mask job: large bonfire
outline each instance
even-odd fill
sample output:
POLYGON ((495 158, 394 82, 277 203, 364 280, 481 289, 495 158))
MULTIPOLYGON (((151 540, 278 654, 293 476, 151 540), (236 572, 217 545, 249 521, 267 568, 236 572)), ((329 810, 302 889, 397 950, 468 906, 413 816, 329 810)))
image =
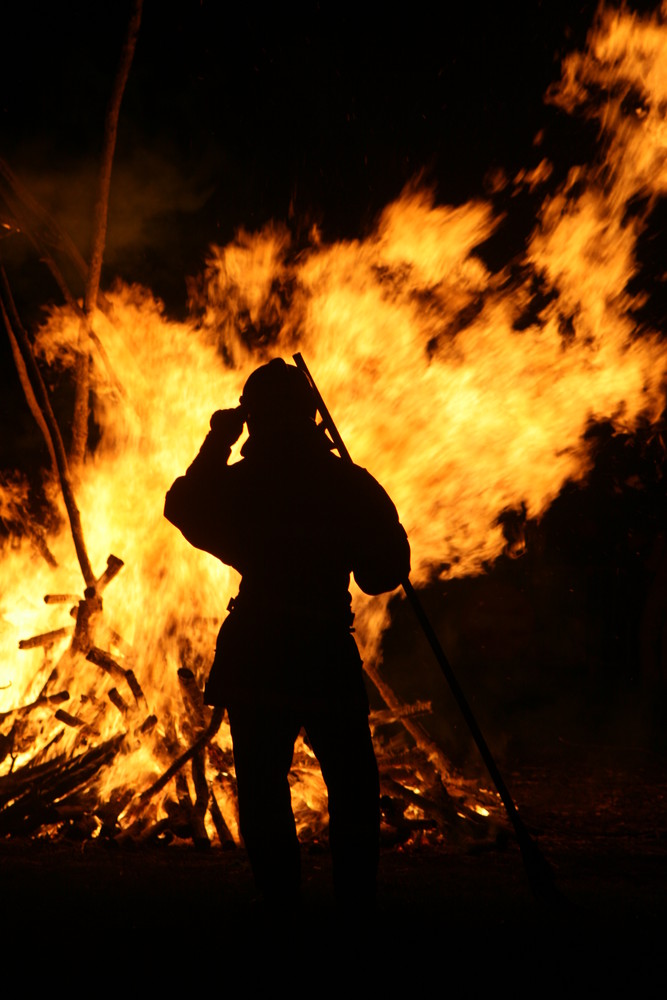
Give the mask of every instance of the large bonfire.
MULTIPOLYGON (((194 457, 214 409, 235 404, 249 371, 271 356, 302 352, 356 462, 366 467, 388 488, 409 534, 413 553, 413 584, 479 573, 504 550, 500 513, 517 508, 538 519, 566 483, 584 478, 592 461, 584 431, 598 419, 632 431, 640 419, 657 420, 664 403, 665 345, 655 332, 639 328, 634 315, 641 300, 628 289, 637 272, 637 242, 657 198, 667 189, 667 30, 659 13, 650 18, 602 9, 584 52, 569 56, 548 100, 599 121, 596 162, 573 168, 559 188, 546 194, 522 258, 492 274, 475 251, 502 222, 489 201, 478 200, 456 207, 435 204, 430 193, 417 185, 385 209, 368 238, 326 245, 314 229, 307 249, 294 250, 288 228, 276 224, 213 249, 189 322, 173 322, 146 288, 116 286, 94 317, 95 343, 91 342, 94 416, 100 440, 72 473, 82 529, 97 585, 85 593, 58 480, 46 473, 49 525, 25 523, 26 486, 20 475, 5 479, 0 496, 0 517, 15 529, 4 545, 0 567, 0 833, 59 831, 74 824, 88 836, 182 836, 238 842, 229 735, 224 724, 213 741, 154 794, 139 797, 204 729, 209 719, 200 696, 223 611, 239 582, 233 571, 189 547, 162 517, 163 494, 194 457)), ((357 635, 369 673, 389 707, 375 719, 385 792, 394 804, 394 826, 421 826, 494 808, 494 797, 460 780, 381 679, 380 640, 389 623, 388 599, 354 593, 357 635), (382 739, 386 720, 402 718, 417 746, 408 766, 382 739)), ((39 365, 74 369, 81 349, 81 319, 67 306, 53 310, 32 340, 39 365)), ((292 794, 301 829, 320 830, 325 813, 323 784, 306 745, 298 747, 292 794)), ((547 192, 551 166, 545 162, 505 183, 547 192)))

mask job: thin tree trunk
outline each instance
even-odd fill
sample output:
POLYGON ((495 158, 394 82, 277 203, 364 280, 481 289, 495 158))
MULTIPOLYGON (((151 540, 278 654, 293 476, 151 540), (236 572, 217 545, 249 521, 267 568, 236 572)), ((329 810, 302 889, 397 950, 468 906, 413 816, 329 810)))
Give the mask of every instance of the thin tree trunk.
POLYGON ((57 478, 58 472, 58 465, 53 443, 47 424, 34 392, 25 362, 14 330, 4 307, 4 304, 0 298, 0 305, 20 383, 30 410, 41 431, 49 452, 53 473, 57 478))
POLYGON ((92 250, 84 303, 84 311, 88 319, 81 322, 79 338, 79 358, 77 363, 73 429, 70 457, 71 463, 77 467, 83 460, 87 445, 89 409, 90 375, 90 361, 88 327, 90 318, 96 306, 100 282, 102 264, 106 240, 111 172, 116 142, 120 107, 133 57, 141 21, 143 0, 134 0, 125 40, 106 115, 98 194, 95 205, 92 250))
POLYGON ((32 399, 38 406, 42 419, 37 421, 46 437, 50 453, 54 457, 69 520, 76 552, 86 585, 91 588, 96 580, 88 556, 82 529, 79 510, 75 498, 66 453, 58 425, 49 400, 48 393, 34 358, 29 340, 16 312, 11 292, 4 269, 0 266, 0 276, 9 311, 5 308, 5 304, 0 299, 0 311, 12 343, 17 343, 32 390, 32 399))

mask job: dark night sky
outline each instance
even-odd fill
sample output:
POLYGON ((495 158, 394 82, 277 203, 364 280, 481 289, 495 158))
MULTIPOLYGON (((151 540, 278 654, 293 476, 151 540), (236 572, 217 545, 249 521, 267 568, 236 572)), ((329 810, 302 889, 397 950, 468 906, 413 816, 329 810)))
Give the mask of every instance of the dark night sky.
MULTIPOLYGON (((587 130, 542 103, 547 85, 558 77, 559 59, 568 48, 583 46, 597 4, 584 2, 443 4, 435 14, 421 0, 389 14, 384 6, 326 2, 285 5, 230 5, 208 0, 183 0, 167 5, 147 0, 135 59, 122 108, 113 183, 106 279, 118 274, 151 285, 175 311, 184 303, 184 274, 199 270, 209 241, 227 241, 240 224, 254 229, 270 218, 292 219, 295 227, 317 220, 327 238, 361 235, 388 201, 421 172, 435 186, 440 201, 458 202, 483 192, 486 173, 500 164, 509 174, 537 159, 530 142, 540 127, 549 127, 546 154, 586 144, 587 130)), ((104 113, 129 8, 129 2, 51 4, 28 1, 2 13, 10 52, 1 65, 0 152, 67 226, 83 249, 86 245, 104 113)))
MULTIPOLYGON (((389 15, 382 6, 326 2, 285 5, 230 5, 210 0, 179 0, 168 5, 146 0, 138 43, 121 110, 113 175, 103 285, 118 276, 151 287, 175 317, 186 310, 186 276, 200 273, 211 242, 227 243, 240 225, 255 230, 271 219, 290 222, 296 242, 317 221, 325 239, 365 235, 384 206, 417 176, 434 186, 438 200, 454 204, 485 193, 485 178, 498 166, 511 175, 548 155, 560 170, 590 155, 592 128, 544 104, 545 89, 558 78, 560 59, 568 49, 583 46, 597 5, 584 2, 443 5, 433 14, 421 0, 389 15), (544 127, 546 136, 540 151, 532 147, 533 136, 544 127)), ((105 111, 130 10, 129 1, 58 4, 27 0, 2 9, 5 43, 0 69, 0 153, 39 201, 58 218, 87 258, 105 111)), ((39 322, 43 305, 61 301, 61 294, 22 236, 0 239, 0 252, 27 328, 39 322)), ((32 418, 25 412, 5 337, 1 337, 0 468, 14 465, 24 450, 22 436, 32 434, 32 418), (16 434, 17 419, 26 429, 16 434)), ((518 197, 488 252, 490 265, 507 263, 533 225, 536 203, 518 197)), ((78 277, 67 275, 75 295, 82 295, 78 277)))

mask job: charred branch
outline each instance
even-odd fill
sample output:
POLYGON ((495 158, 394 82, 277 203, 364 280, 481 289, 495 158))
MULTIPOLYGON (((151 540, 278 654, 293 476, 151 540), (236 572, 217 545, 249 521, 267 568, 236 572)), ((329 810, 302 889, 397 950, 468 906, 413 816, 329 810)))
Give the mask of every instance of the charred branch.
POLYGON ((113 677, 124 680, 130 689, 136 702, 137 706, 146 705, 146 700, 140 685, 133 671, 122 666, 107 652, 98 647, 94 646, 86 653, 86 659, 98 666, 108 674, 113 677))
POLYGON ((432 703, 429 701, 420 701, 407 705, 403 705, 399 708, 382 710, 371 711, 369 720, 372 728, 380 726, 389 725, 401 721, 405 718, 428 714, 432 713, 432 703))
MULTIPOLYGON (((12 776, 14 788, 11 802, 4 808, 0 809, 0 835, 15 834, 30 834, 46 822, 52 821, 57 815, 54 808, 58 801, 87 783, 103 767, 109 764, 119 751, 125 738, 125 734, 119 734, 96 747, 70 760, 59 759, 46 765, 41 775, 37 775, 35 768, 26 767, 12 776), (18 791, 21 784, 28 790, 18 791)), ((0 781, 0 802, 7 795, 4 785, 7 778, 0 781)))
POLYGON ((119 829, 118 824, 119 817, 134 796, 131 788, 115 789, 106 801, 95 803, 95 814, 101 822, 100 837, 111 838, 115 836, 119 829))
POLYGON ((233 754, 231 750, 223 750, 215 741, 210 741, 207 747, 208 758, 212 766, 216 768, 222 778, 234 773, 234 765, 233 754))
POLYGON ((174 818, 173 831, 176 835, 183 839, 194 838, 194 830, 192 822, 193 818, 193 807, 187 777, 183 771, 179 771, 175 778, 175 785, 178 802, 176 808, 172 814, 174 818))
POLYGON ((186 667, 181 667, 178 671, 178 678, 184 703, 192 728, 197 732, 204 728, 206 724, 205 715, 205 709, 202 692, 197 684, 193 671, 186 667))
POLYGON ((127 669, 125 673, 125 678, 138 706, 146 706, 147 702, 144 693, 132 669, 127 669))
POLYGON ((142 735, 145 735, 153 730, 157 724, 158 720, 156 715, 152 714, 147 717, 139 728, 138 733, 142 735))
POLYGON ((9 335, 13 336, 18 345, 35 399, 43 419, 41 426, 46 428, 50 451, 55 463, 68 515, 75 548, 85 583, 89 587, 94 585, 95 578, 88 556, 82 529, 80 515, 76 502, 63 442, 57 422, 49 399, 47 390, 34 357, 29 339, 18 318, 4 268, 0 268, 0 277, 2 281, 3 299, 0 304, 3 319, 9 335))
MULTIPOLYGON (((456 808, 452 799, 440 789, 441 795, 436 799, 435 795, 429 796, 408 787, 391 776, 386 774, 381 774, 381 786, 383 795, 390 799, 395 803, 401 802, 403 814, 409 805, 413 806, 423 813, 431 826, 437 826, 451 827, 460 823, 456 808)), ((408 820, 403 816, 398 825, 410 822, 414 825, 413 820, 408 820)), ((419 820, 421 828, 425 828, 423 821, 419 820)), ((397 820, 397 814, 394 808, 393 816, 397 820)), ((390 813, 385 809, 387 819, 390 813)), ((430 791, 437 793, 437 788, 430 791)))
POLYGON ((393 828, 396 833, 396 841, 403 843, 412 837, 416 831, 431 830, 437 826, 435 820, 429 819, 409 818, 405 816, 406 802, 402 799, 383 794, 380 801, 382 817, 385 824, 393 828))
MULTIPOLYGON (((44 438, 50 457, 53 473, 56 478, 59 474, 58 461, 51 433, 46 419, 35 393, 24 354, 26 348, 22 351, 17 334, 15 331, 4 303, 4 298, 0 297, 0 307, 20 383, 28 406, 44 438)), ((3 281, 6 282, 6 276, 2 268, 3 281)))
POLYGON ((220 844, 223 849, 229 849, 235 847, 235 842, 220 809, 213 787, 209 788, 210 796, 209 808, 211 816, 220 844))
POLYGON ((107 559, 107 566, 105 570, 95 583, 95 591, 99 596, 107 586, 114 578, 124 566, 124 561, 111 553, 107 559))
POLYGON ((55 718, 72 728, 83 730, 94 736, 100 736, 99 732, 92 727, 91 725, 62 709, 58 709, 55 714, 55 718))
POLYGON ((69 636, 74 633, 74 626, 65 626, 54 630, 34 636, 28 639, 23 640, 19 640, 18 649, 25 650, 35 648, 42 646, 51 646, 61 639, 69 636))
POLYGON ((172 835, 184 840, 191 839, 193 834, 191 821, 192 807, 186 780, 180 774, 176 779, 178 800, 168 798, 163 805, 168 817, 166 823, 162 820, 163 828, 168 828, 172 835))
POLYGON ((43 748, 34 754, 30 762, 30 766, 36 768, 43 766, 44 762, 49 763, 48 758, 52 750, 62 739, 66 731, 64 727, 59 727, 54 735, 43 748))
POLYGON ((119 845, 142 843, 159 834, 166 826, 169 821, 161 820, 156 824, 153 822, 152 817, 142 815, 131 822, 128 827, 124 830, 115 838, 115 842, 119 845))
POLYGON ((126 671, 110 654, 98 647, 94 646, 86 653, 86 659, 98 666, 108 674, 115 677, 124 679, 126 675, 126 671))
POLYGON ((68 838, 83 841, 91 837, 98 827, 98 821, 96 817, 96 797, 93 791, 79 790, 60 800, 53 808, 53 818, 50 822, 59 824, 61 834, 68 838))
POLYGON ((34 757, 29 763, 5 776, 0 779, 0 809, 23 792, 32 784, 36 787, 40 781, 48 781, 50 775, 55 775, 67 765, 67 756, 63 754, 42 763, 36 763, 34 757))
POLYGON ((127 716, 129 711, 129 707, 116 688, 111 688, 108 693, 108 697, 112 704, 116 707, 123 717, 127 716))
POLYGON ((72 650, 86 656, 90 648, 96 620, 102 613, 102 602, 94 587, 86 587, 84 599, 80 601, 77 608, 75 633, 72 642, 72 650))
POLYGON ((70 696, 66 690, 53 695, 47 695, 41 696, 31 703, 0 713, 0 721, 11 716, 23 716, 28 714, 38 708, 46 705, 59 704, 68 700, 70 696))
POLYGON ((193 840, 196 848, 205 850, 211 846, 205 825, 205 818, 209 803, 209 790, 205 773, 204 750, 202 749, 195 754, 192 761, 192 775, 195 792, 195 801, 192 811, 193 840))
POLYGON ((216 707, 213 711, 210 724, 192 746, 173 762, 163 775, 139 796, 140 801, 146 801, 163 788, 174 776, 178 774, 183 766, 205 747, 219 729, 224 715, 224 709, 216 707))
POLYGON ((404 727, 441 776, 446 784, 451 778, 451 767, 443 752, 420 725, 409 717, 409 713, 404 712, 405 706, 396 696, 390 687, 381 677, 378 670, 371 663, 364 663, 364 669, 390 710, 394 714, 404 727))

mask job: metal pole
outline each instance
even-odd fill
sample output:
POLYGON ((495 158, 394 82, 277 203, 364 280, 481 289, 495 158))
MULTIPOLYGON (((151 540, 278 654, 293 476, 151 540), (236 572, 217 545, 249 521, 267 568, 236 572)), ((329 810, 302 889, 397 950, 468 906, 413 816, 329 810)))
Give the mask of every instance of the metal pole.
MULTIPOLYGON (((499 794, 516 835, 531 888, 537 900, 555 903, 563 900, 554 884, 551 869, 520 817, 515 804, 493 756, 422 604, 409 578, 405 578, 401 585, 450 688, 499 794)), ((301 354, 297 353, 292 356, 295 364, 307 377, 312 387, 323 423, 341 457, 346 461, 353 461, 309 370, 301 354)))

